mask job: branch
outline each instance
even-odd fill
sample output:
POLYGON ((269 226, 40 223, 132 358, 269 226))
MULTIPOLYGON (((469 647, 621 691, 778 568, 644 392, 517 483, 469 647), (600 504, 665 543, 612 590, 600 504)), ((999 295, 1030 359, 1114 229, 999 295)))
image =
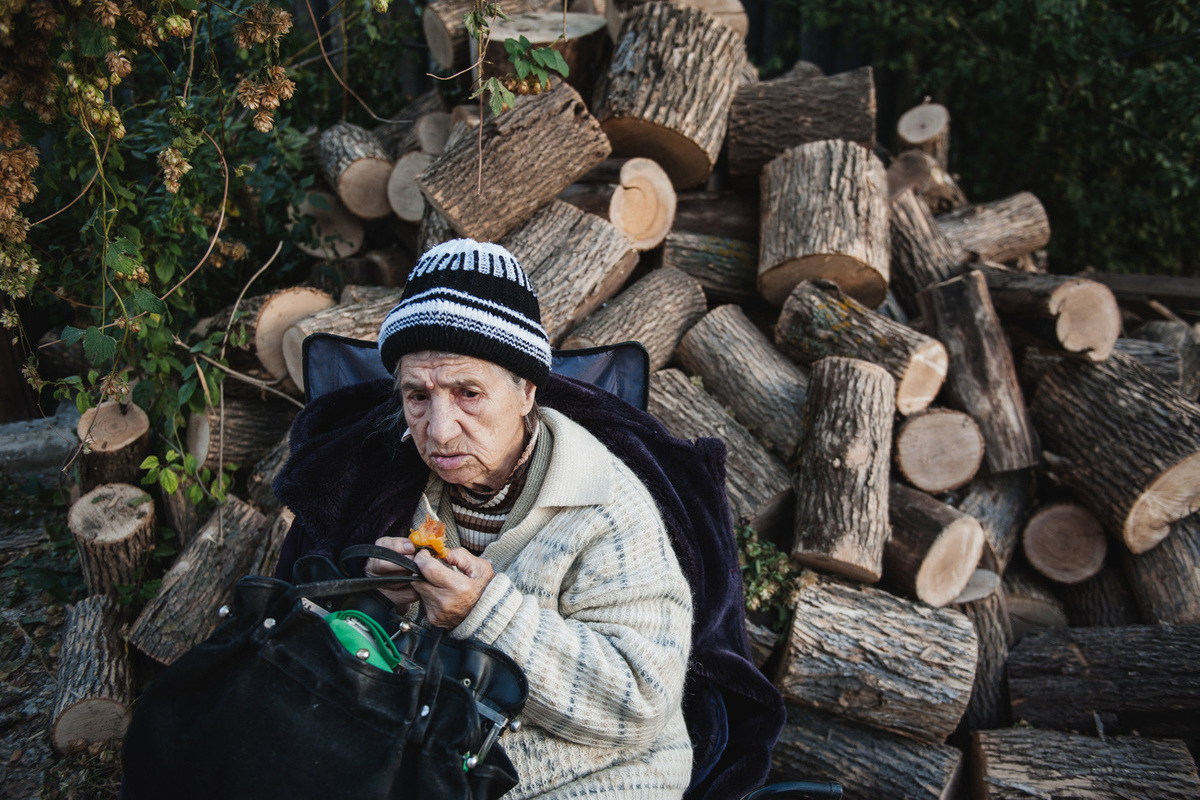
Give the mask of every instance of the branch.
POLYGON ((206 261, 214 248, 223 226, 230 182, 228 166, 222 150, 208 132, 204 130, 203 135, 211 142, 216 149, 221 160, 224 177, 224 183, 220 215, 216 225, 214 234, 205 253, 195 267, 174 286, 159 299, 164 301, 192 277, 206 261))

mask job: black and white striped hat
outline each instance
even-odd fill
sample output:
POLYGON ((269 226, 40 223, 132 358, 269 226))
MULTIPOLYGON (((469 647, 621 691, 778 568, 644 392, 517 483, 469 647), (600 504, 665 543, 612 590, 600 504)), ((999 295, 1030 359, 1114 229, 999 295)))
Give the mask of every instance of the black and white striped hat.
POLYGON ((393 374, 403 354, 428 350, 450 352, 484 359, 500 365, 541 387, 549 377, 551 358, 550 343, 541 322, 539 306, 535 290, 515 257, 502 246, 463 238, 445 242, 426 251, 409 276, 400 301, 387 315, 380 329, 378 347, 384 366, 393 374))

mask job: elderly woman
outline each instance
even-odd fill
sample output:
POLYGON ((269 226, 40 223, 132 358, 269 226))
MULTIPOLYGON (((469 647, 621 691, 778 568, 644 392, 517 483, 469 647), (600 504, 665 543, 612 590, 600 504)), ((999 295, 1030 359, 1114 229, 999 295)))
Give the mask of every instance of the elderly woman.
MULTIPOLYGON (((425 253, 381 328, 378 351, 393 376, 402 414, 376 414, 372 423, 357 417, 340 425, 337 406, 300 421, 293 432, 292 456, 275 489, 297 515, 281 561, 281 572, 302 552, 330 551, 373 534, 376 543, 411 556, 416 550, 405 535, 429 514, 445 523, 450 552, 443 562, 424 550, 414 555, 425 581, 391 593, 399 607, 419 601, 429 621, 457 637, 473 637, 508 653, 525 671, 531 688, 521 727, 501 740, 521 779, 511 797, 571 797, 594 793, 628 798, 681 797, 691 778, 692 748, 681 707, 691 641, 692 599, 654 499, 628 466, 578 423, 552 408, 538 409, 537 393, 549 380, 550 350, 533 287, 515 258, 500 246, 456 239, 425 253), (360 434, 362 447, 347 456, 341 442, 360 434), (328 469, 326 485, 307 478, 328 469), (403 431, 396 443, 389 421, 403 431)), ((366 571, 379 575, 397 568, 373 559, 366 571)))

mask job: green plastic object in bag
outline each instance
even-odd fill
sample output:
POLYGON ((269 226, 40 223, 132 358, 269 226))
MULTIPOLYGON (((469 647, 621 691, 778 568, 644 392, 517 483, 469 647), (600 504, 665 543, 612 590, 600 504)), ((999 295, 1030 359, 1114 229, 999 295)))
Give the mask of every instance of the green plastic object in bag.
POLYGON ((403 664, 403 658, 380 624, 366 614, 355 610, 344 610, 328 614, 326 620, 339 642, 355 657, 382 670, 394 672, 403 664))

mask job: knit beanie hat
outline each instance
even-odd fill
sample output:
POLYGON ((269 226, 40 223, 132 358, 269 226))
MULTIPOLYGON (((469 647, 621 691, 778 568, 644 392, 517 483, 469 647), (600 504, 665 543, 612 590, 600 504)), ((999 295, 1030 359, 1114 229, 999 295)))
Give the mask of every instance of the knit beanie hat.
POLYGON ((550 342, 542 325, 536 292, 516 258, 502 246, 461 238, 438 245, 425 252, 409 276, 399 303, 386 316, 379 333, 378 348, 384 365, 392 375, 403 354, 428 350, 442 351, 480 358, 497 364, 541 387, 549 378, 551 359, 550 342))

